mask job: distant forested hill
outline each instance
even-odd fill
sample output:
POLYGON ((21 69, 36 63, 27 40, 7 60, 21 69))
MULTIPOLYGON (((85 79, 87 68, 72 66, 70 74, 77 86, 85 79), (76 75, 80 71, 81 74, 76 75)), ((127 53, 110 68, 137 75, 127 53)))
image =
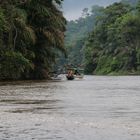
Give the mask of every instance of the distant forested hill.
POLYGON ((88 35, 93 29, 95 24, 96 18, 102 14, 103 8, 99 6, 93 6, 91 10, 90 10, 86 8, 83 10, 82 17, 74 21, 69 21, 67 25, 67 30, 65 35, 66 35, 65 41, 65 45, 67 49, 68 56, 67 61, 68 64, 79 65, 83 64, 82 63, 83 57, 83 51, 82 49, 84 45, 85 41, 88 36, 88 35))
POLYGON ((67 63, 77 65, 85 65, 85 73, 90 74, 140 74, 140 16, 140 11, 139 7, 138 0, 122 0, 122 3, 115 3, 105 8, 97 6, 93 6, 90 12, 87 8, 83 10, 83 16, 77 20, 68 22, 65 43, 67 49, 68 55, 67 63))
POLYGON ((133 6, 136 6, 139 0, 122 0, 123 3, 129 4, 133 6))
POLYGON ((86 73, 101 74, 140 74, 140 10, 139 5, 136 5, 137 9, 134 9, 129 6, 122 3, 113 3, 115 4, 111 5, 104 9, 104 15, 100 17, 94 29, 88 38, 86 42, 85 53, 85 69, 86 73))

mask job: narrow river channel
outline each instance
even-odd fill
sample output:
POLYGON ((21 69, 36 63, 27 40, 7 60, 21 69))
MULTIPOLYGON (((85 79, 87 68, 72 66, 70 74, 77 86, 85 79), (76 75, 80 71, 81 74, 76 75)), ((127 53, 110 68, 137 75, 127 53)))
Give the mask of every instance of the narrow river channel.
POLYGON ((111 76, 85 76, 84 80, 67 81, 65 80, 57 82, 56 81, 50 82, 46 81, 38 82, 18 82, 13 84, 9 83, 1 83, 0 88, 0 140, 140 140, 140 76, 117 76, 119 77, 111 76))

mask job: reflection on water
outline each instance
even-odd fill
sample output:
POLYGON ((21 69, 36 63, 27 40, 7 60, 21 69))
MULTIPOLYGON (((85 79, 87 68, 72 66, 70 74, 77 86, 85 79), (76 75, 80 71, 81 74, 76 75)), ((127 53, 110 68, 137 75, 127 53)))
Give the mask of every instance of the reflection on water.
POLYGON ((39 140, 140 140, 140 76, 132 77, 126 76, 122 77, 92 76, 86 76, 84 80, 71 81, 51 82, 46 81, 40 82, 41 81, 36 82, 28 81, 30 82, 4 83, 0 83, 0 139, 3 140, 32 140, 30 139, 39 140))

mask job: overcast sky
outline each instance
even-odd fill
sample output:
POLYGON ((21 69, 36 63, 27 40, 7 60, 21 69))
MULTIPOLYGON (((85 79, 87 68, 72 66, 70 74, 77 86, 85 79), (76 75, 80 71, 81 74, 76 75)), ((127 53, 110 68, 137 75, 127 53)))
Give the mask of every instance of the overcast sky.
POLYGON ((77 19, 77 18, 81 16, 82 10, 85 8, 89 8, 93 5, 95 5, 106 6, 115 2, 119 2, 121 0, 64 0, 63 6, 64 12, 65 17, 69 20, 77 19))

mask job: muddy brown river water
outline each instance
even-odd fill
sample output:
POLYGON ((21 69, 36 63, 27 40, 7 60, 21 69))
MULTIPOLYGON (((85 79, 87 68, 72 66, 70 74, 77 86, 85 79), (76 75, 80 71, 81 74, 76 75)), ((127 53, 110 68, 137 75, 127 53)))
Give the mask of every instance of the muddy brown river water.
POLYGON ((64 80, 60 82, 55 81, 51 82, 44 81, 40 82, 32 82, 4 83, 0 83, 0 140, 140 140, 140 76, 120 76, 116 77, 110 76, 86 76, 83 80, 68 81, 64 80))

